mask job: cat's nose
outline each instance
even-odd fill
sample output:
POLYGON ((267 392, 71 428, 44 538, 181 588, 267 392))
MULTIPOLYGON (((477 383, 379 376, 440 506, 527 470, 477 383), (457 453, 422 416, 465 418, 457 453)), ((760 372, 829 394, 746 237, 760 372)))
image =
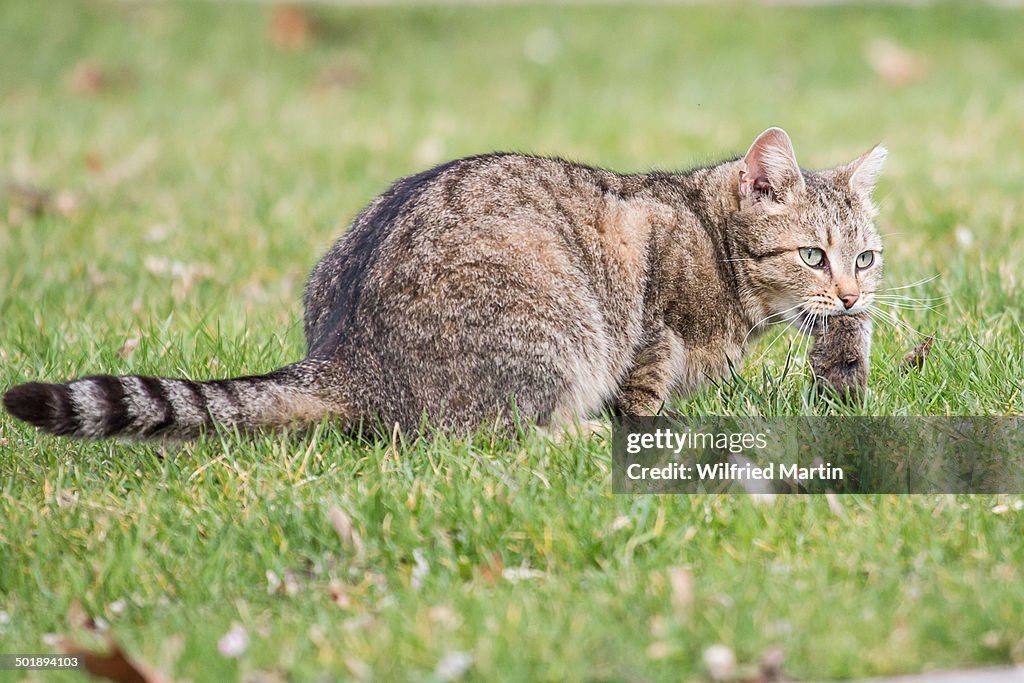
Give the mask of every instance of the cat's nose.
POLYGON ((848 310, 858 301, 860 295, 853 293, 847 293, 845 294, 840 294, 839 297, 843 304, 845 309, 848 310))

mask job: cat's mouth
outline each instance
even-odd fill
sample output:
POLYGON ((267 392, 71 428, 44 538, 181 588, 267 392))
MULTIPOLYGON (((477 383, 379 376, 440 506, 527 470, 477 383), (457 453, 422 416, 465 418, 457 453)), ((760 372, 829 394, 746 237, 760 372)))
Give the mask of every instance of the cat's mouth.
POLYGON ((869 302, 865 296, 854 297, 854 301, 845 303, 842 299, 837 299, 831 296, 815 295, 800 304, 799 308, 801 317, 816 317, 820 319, 861 314, 867 309, 869 302))
POLYGON ((803 333, 810 334, 818 334, 826 324, 829 318, 837 318, 846 316, 857 315, 863 311, 863 307, 858 306, 847 309, 840 307, 826 307, 819 304, 804 303, 797 306, 797 312, 789 317, 789 322, 792 327, 803 333))

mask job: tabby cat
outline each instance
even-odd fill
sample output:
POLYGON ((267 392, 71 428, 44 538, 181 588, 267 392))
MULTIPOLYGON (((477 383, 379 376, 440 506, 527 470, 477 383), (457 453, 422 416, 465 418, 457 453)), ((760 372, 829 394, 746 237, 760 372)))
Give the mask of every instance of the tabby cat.
POLYGON ((453 161, 400 180, 372 202, 314 269, 305 292, 306 359, 263 375, 211 381, 99 375, 58 384, 27 383, 11 388, 2 399, 9 413, 52 434, 81 437, 190 438, 213 427, 248 429, 308 424, 329 418, 348 428, 371 424, 417 430, 423 421, 440 429, 463 431, 487 424, 511 427, 520 419, 548 428, 571 424, 606 408, 633 415, 657 414, 667 399, 729 374, 759 334, 774 323, 791 324, 816 337, 811 359, 815 374, 841 392, 864 389, 871 327, 865 310, 882 278, 881 241, 872 223, 876 210, 870 198, 886 153, 880 145, 848 165, 821 171, 800 170, 788 134, 773 127, 759 136, 744 157, 684 172, 621 174, 556 159, 514 154, 490 154, 453 161))

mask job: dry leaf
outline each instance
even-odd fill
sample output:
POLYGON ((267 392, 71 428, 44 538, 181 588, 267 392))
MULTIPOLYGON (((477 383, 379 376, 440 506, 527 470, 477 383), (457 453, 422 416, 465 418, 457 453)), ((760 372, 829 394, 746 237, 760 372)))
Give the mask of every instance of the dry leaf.
POLYGON ((493 584, 503 577, 504 565, 501 555, 497 552, 493 552, 491 556, 490 561, 481 566, 479 572, 481 579, 486 583, 493 584))
POLYGON ((329 585, 328 589, 331 600, 334 604, 343 609, 349 609, 352 605, 352 600, 345 586, 338 581, 334 580, 329 585))
POLYGON ((140 337, 131 337, 124 342, 118 349, 117 353, 122 359, 126 360, 133 355, 139 345, 140 341, 140 337))
POLYGON ((865 57, 870 67, 888 84, 895 87, 902 86, 919 79, 925 74, 925 63, 920 57, 892 41, 885 39, 875 39, 867 43, 864 48, 865 57))
POLYGON ((933 333, 904 356, 900 366, 902 370, 919 369, 923 368, 926 359, 933 345, 936 336, 933 333))
POLYGON ((81 647, 64 638, 61 642, 60 647, 65 654, 81 658, 83 669, 95 677, 102 678, 119 683, 170 683, 168 679, 144 665, 129 658, 115 641, 108 638, 108 651, 104 653, 92 651, 81 647))
POLYGON ((94 175, 98 175, 103 172, 104 164, 102 157, 97 151, 93 150, 87 153, 85 157, 85 164, 90 173, 94 175))
POLYGON ((528 567, 508 567, 502 571, 502 577, 511 583, 516 583, 529 580, 539 579, 543 579, 547 578, 547 574, 542 571, 528 567))
POLYGON ((473 657, 471 653, 459 651, 454 651, 445 654, 438 663, 436 667, 435 674, 436 679, 442 681, 450 681, 457 680, 463 677, 473 663, 473 657))
POLYGON ((400 463, 400 458, 398 448, 398 442, 401 434, 400 425, 397 421, 393 426, 391 444, 389 449, 382 461, 382 463, 387 461, 389 458, 393 457, 396 463, 400 463))
POLYGON ((95 62, 86 60, 75 65, 68 78, 69 88, 74 92, 80 94, 96 94, 108 83, 109 78, 105 71, 95 62))
POLYGON ((692 574, 687 568, 681 567, 674 567, 667 570, 667 575, 671 591, 671 600, 673 607, 677 610, 687 610, 692 607, 694 600, 694 583, 692 574))
POLYGON ((53 209, 62 216, 69 217, 77 213, 81 205, 81 200, 77 194, 68 190, 61 190, 56 193, 53 203, 53 209))
POLYGON ((346 548, 352 551, 356 562, 361 562, 364 557, 364 546, 360 536, 356 530, 348 514, 339 507, 335 505, 330 507, 328 511, 328 517, 331 524, 346 548))
POLYGON ((356 85, 365 80, 366 72, 361 60, 354 57, 347 57, 337 61, 323 69, 316 78, 314 83, 315 87, 323 89, 338 88, 348 88, 356 85))
POLYGON ((703 656, 704 663, 710 677, 714 681, 724 681, 734 679, 737 667, 735 654, 728 646, 720 645, 714 645, 706 649, 703 656))
POLYGON ((28 184, 10 181, 5 184, 4 189, 11 205, 34 216, 39 216, 48 211, 54 211, 54 192, 50 190, 33 186, 28 184))
POLYGON ((83 60, 75 65, 67 77, 68 88, 74 93, 82 95, 96 95, 102 91, 121 86, 132 85, 135 80, 135 76, 130 70, 124 69, 113 70, 105 68, 93 60, 83 60))
POLYGON ((231 626, 227 633, 219 640, 217 646, 220 653, 223 657, 230 658, 236 658, 242 655, 248 649, 249 643, 249 637, 245 628, 237 622, 232 622, 231 626))
POLYGON ((130 154, 108 165, 98 179, 100 183, 109 188, 131 181, 143 173, 159 158, 160 148, 160 143, 158 139, 152 137, 145 140, 132 150, 130 154))
POLYGON ((313 36, 313 26, 308 14, 302 9, 293 5, 279 5, 272 11, 270 26, 270 38, 277 46, 287 49, 301 49, 309 43, 313 36))
POLYGON ((68 607, 67 618, 69 625, 72 629, 83 629, 88 631, 100 633, 108 631, 109 625, 103 618, 90 616, 77 598, 72 600, 68 607))
POLYGON ((172 280, 172 294, 178 299, 188 294, 197 283, 212 276, 214 272, 213 268, 206 264, 189 264, 176 260, 170 260, 160 256, 151 255, 144 258, 143 265, 148 272, 156 276, 169 276, 172 280))
POLYGON ((844 509, 837 494, 830 490, 825 493, 826 500, 831 512, 838 517, 844 520, 847 519, 844 509))
POLYGON ((646 656, 650 659, 657 660, 664 659, 670 656, 673 652, 672 646, 667 642, 660 640, 651 643, 647 648, 645 652, 646 656))
POLYGON ((768 650, 762 657, 760 663, 760 674, 759 683, 776 683, 784 680, 783 668, 784 654, 781 648, 776 647, 768 650))
POLYGON ((413 589, 418 591, 422 586, 424 580, 430 572, 430 566, 422 549, 417 548, 413 550, 413 564, 410 582, 413 589))

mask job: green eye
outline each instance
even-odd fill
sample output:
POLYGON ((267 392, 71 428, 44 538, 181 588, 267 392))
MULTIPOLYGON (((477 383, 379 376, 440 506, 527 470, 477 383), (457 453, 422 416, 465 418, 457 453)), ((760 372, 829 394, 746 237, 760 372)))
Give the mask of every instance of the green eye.
POLYGON ((859 269, 864 269, 870 267, 874 261, 874 252, 869 250, 859 254, 856 260, 856 264, 859 269))
POLYGON ((824 252, 818 248, 800 248, 799 253, 803 261, 810 267, 817 267, 821 265, 824 259, 824 252))

